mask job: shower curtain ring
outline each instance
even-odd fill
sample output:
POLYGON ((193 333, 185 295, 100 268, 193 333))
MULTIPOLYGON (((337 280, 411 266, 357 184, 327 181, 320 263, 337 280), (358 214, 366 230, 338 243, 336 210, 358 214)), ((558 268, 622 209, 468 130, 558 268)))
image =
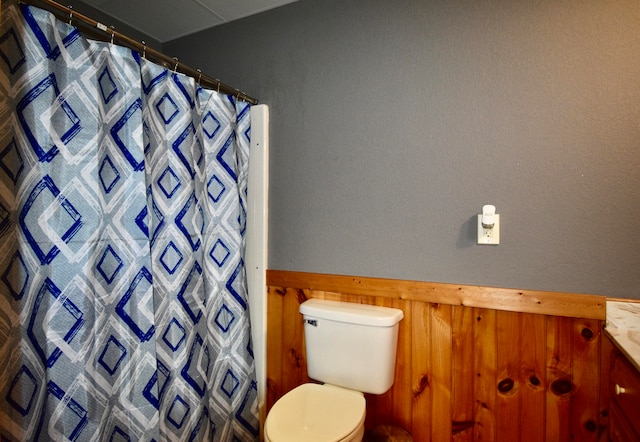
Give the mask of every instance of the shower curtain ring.
POLYGON ((202 77, 202 73, 200 69, 196 69, 199 74, 198 76, 197 83, 199 85, 200 85, 201 77, 202 77))
POLYGON ((173 57, 173 60, 176 62, 173 70, 175 74, 176 71, 177 73, 178 63, 179 65, 178 59, 177 57, 173 57))
POLYGON ((217 83, 217 93, 220 93, 220 83, 221 83, 219 79, 215 79, 217 83))
POLYGON ((142 58, 145 59, 146 59, 146 43, 143 39, 141 42, 143 46, 142 58))
POLYGON ((73 7, 72 5, 68 5, 67 7, 69 10, 69 20, 68 24, 70 25, 72 24, 73 14, 73 7))
POLYGON ((111 36, 110 43, 113 44, 114 42, 115 30, 114 30, 115 28, 112 24, 110 27, 111 36))

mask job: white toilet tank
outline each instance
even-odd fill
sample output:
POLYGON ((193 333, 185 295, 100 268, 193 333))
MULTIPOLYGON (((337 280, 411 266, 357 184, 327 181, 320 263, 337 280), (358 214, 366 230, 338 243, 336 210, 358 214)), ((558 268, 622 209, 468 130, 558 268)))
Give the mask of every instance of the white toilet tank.
POLYGON ((366 393, 381 394, 385 392, 393 385, 394 380, 399 320, 403 318, 402 310, 386 307, 317 299, 310 299, 300 304, 300 311, 303 315, 307 362, 307 369, 309 377, 318 381, 366 393))

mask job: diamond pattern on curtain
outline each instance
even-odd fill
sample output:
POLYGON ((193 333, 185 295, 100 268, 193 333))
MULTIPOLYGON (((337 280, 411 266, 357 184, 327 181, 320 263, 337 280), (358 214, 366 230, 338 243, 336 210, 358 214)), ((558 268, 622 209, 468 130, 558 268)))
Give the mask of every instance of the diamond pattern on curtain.
POLYGON ((200 87, 190 78, 167 70, 122 47, 86 40, 75 28, 34 7, 4 3, 0 35, 0 362, 0 438, 10 440, 100 441, 105 440, 158 441, 255 440, 258 435, 257 396, 243 257, 250 121, 248 105, 200 87))

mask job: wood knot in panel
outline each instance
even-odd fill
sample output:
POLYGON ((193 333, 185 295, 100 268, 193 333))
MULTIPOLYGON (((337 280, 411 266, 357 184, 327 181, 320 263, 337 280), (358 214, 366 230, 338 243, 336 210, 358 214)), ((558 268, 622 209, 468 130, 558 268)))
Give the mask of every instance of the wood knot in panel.
POLYGON ((307 298, 303 290, 301 289, 297 289, 296 292, 296 294, 298 302, 299 303, 301 304, 307 300, 307 298))
POLYGON ((559 396, 566 395, 571 393, 573 389, 573 385, 571 381, 567 379, 557 379, 551 383, 551 390, 554 394, 559 396))
POLYGON ((584 425, 584 428, 588 431, 594 433, 592 432, 596 432, 597 428, 598 428, 596 423, 592 420, 591 419, 587 421, 586 421, 584 425))
POLYGON ((582 337, 586 340, 589 340, 593 339, 594 335, 594 333, 590 328, 586 327, 582 329, 581 333, 582 337))
POLYGON ((302 356, 298 354, 297 350, 295 348, 291 348, 289 351, 289 360, 291 363, 291 365, 296 367, 297 368, 301 368, 302 364, 301 362, 304 358, 302 356))
POLYGON ((452 421, 452 435, 455 436, 468 430, 472 429, 475 425, 475 421, 452 421))
POLYGON ((419 379, 417 387, 413 390, 413 397, 415 398, 421 395, 424 391, 426 389, 429 387, 429 380, 427 375, 426 374, 422 374, 419 379))
POLYGON ((515 385, 515 384, 514 380, 510 378, 507 378, 499 382, 497 387, 499 392, 503 394, 506 394, 512 391, 515 385))
POLYGON ((538 387, 541 383, 540 379, 536 376, 535 375, 531 375, 529 379, 530 384, 537 387, 537 385, 538 387))

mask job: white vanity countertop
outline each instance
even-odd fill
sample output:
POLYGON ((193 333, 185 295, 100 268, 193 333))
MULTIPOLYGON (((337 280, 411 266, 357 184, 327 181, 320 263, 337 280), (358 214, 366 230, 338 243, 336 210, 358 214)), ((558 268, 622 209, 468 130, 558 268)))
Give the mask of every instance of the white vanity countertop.
POLYGON ((636 368, 640 371, 640 303, 632 302, 606 301, 606 331, 620 349, 628 358, 636 368))

